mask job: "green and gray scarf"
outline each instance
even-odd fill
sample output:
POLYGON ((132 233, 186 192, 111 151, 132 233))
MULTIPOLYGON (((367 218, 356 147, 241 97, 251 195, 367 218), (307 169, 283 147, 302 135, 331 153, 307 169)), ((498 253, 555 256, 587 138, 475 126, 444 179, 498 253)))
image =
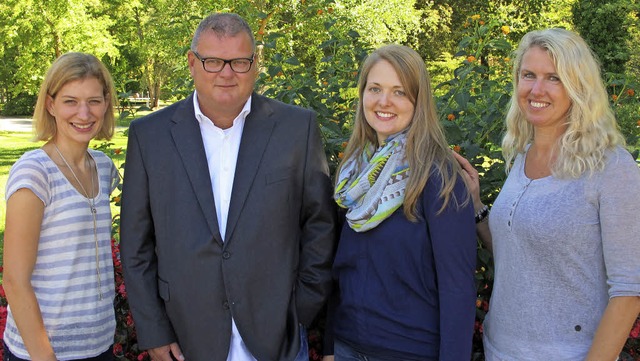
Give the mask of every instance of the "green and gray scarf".
POLYGON ((364 232, 375 227, 387 218, 403 204, 406 184, 409 176, 409 166, 405 155, 406 141, 406 130, 391 136, 376 150, 374 145, 369 143, 365 146, 361 155, 355 155, 346 161, 340 172, 334 196, 337 203, 340 207, 348 209, 346 216, 349 225, 355 232, 364 232))

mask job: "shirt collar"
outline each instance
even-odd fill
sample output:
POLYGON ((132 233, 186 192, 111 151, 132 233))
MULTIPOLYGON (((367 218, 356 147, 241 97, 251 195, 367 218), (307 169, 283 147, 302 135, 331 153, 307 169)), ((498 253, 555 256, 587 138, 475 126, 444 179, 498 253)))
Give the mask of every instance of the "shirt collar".
MULTIPOLYGON (((207 116, 203 114, 199 105, 197 96, 197 92, 198 91, 194 90, 193 100, 194 106, 195 116, 199 123, 202 123, 206 121, 213 123, 207 116)), ((243 107, 241 111, 234 120, 234 125, 240 119, 244 120, 251 110, 251 105, 252 95, 250 95, 243 107)))

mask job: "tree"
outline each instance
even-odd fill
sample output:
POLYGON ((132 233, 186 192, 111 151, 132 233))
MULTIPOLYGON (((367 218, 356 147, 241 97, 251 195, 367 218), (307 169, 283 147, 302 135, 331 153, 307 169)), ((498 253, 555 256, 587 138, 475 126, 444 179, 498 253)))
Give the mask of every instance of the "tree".
POLYGON ((34 0, 7 0, 0 6, 0 33, 4 34, 0 59, 0 74, 8 76, 0 78, 0 88, 4 90, 8 100, 24 95, 33 97, 37 92, 46 71, 55 58, 66 52, 73 51, 91 52, 99 58, 106 54, 116 56, 118 52, 108 28, 112 22, 109 17, 99 16, 100 2, 96 0, 92 1, 74 0, 50 0, 45 2, 34 0))
POLYGON ((637 26, 638 10, 638 3, 634 0, 578 0, 573 6, 573 21, 577 30, 600 58, 605 72, 621 74, 625 72, 625 66, 630 59, 634 48, 637 54, 638 46, 631 45, 632 35, 631 29, 635 22, 637 26))

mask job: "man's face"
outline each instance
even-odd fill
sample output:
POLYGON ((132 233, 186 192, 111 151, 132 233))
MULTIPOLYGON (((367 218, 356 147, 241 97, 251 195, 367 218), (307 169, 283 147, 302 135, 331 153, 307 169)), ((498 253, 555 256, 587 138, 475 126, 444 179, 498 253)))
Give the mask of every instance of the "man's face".
MULTIPOLYGON (((230 64, 226 63, 220 72, 212 73, 204 70, 202 62, 190 51, 188 57, 189 67, 198 95, 199 104, 202 112, 216 122, 215 115, 231 116, 235 117, 239 113, 254 89, 257 74, 255 62, 247 73, 238 73, 232 70, 230 64)), ((227 60, 242 58, 252 58, 254 50, 249 35, 245 33, 240 33, 234 36, 219 37, 212 31, 205 31, 200 36, 196 51, 202 60, 211 57, 227 60)))

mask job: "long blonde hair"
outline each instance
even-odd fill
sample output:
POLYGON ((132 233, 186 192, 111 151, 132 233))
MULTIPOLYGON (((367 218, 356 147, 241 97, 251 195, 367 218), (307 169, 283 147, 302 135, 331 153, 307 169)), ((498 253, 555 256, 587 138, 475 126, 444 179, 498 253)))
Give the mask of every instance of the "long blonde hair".
POLYGON ((96 135, 95 139, 99 140, 103 139, 108 140, 113 136, 115 125, 114 107, 116 103, 115 88, 110 74, 104 65, 94 55, 83 53, 71 52, 62 55, 53 62, 46 75, 40 89, 34 112, 35 140, 42 141, 47 141, 53 138, 57 131, 55 119, 46 108, 46 100, 48 96, 55 97, 62 87, 72 81, 95 77, 103 87, 103 94, 107 103, 107 108, 101 128, 96 135))
POLYGON ((414 113, 410 123, 407 138, 406 154, 410 171, 403 204, 405 217, 414 222, 418 217, 417 206, 419 197, 432 172, 439 174, 441 181, 441 190, 439 195, 443 202, 440 212, 446 208, 452 198, 456 205, 465 204, 469 199, 468 193, 462 203, 456 199, 453 190, 458 177, 462 179, 460 167, 453 157, 438 119, 429 76, 423 60, 417 52, 405 46, 392 44, 381 47, 371 53, 362 64, 358 82, 359 99, 355 119, 353 132, 346 148, 343 159, 338 168, 338 175, 347 160, 362 153, 367 144, 379 145, 375 130, 366 121, 362 99, 370 69, 380 61, 387 61, 394 68, 409 99, 414 106, 414 113))
POLYGON ((560 178, 576 178, 587 172, 599 171, 604 167, 605 151, 624 144, 624 139, 619 130, 612 110, 609 104, 606 90, 601 75, 600 66, 594 53, 579 35, 563 29, 552 28, 544 30, 528 32, 522 39, 516 51, 513 73, 514 90, 506 119, 507 130, 502 142, 503 154, 508 172, 517 154, 524 152, 526 145, 532 142, 534 135, 534 128, 526 119, 518 104, 517 88, 520 80, 519 74, 524 54, 532 47, 538 47, 546 51, 554 63, 557 73, 571 100, 571 105, 566 120, 566 129, 557 144, 557 158, 552 167, 553 175, 560 178))

